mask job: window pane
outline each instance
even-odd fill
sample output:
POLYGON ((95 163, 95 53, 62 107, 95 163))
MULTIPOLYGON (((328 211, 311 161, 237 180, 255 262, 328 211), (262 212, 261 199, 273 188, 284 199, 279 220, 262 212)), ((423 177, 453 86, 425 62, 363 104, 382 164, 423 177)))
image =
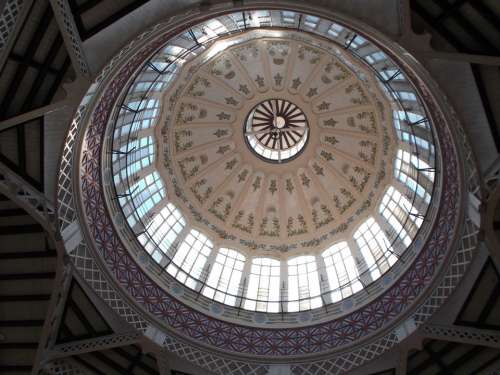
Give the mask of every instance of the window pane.
POLYGON ((397 259, 393 254, 393 250, 387 238, 376 221, 371 217, 362 224, 354 234, 354 238, 360 249, 362 255, 368 267, 371 277, 373 280, 377 279, 395 263, 397 259))
POLYGON ((280 287, 279 283, 280 279, 280 261, 269 258, 253 258, 247 289, 246 297, 247 299, 244 305, 246 309, 271 312, 278 312, 279 304, 270 304, 269 301, 273 301, 280 302, 279 293, 280 287))
POLYGON ((314 256, 300 256, 295 258, 288 260, 288 301, 293 301, 288 303, 288 311, 297 311, 306 310, 317 307, 317 300, 312 304, 312 297, 319 297, 321 293, 317 268, 316 260, 314 256), (298 304, 294 302, 298 300, 298 304))
POLYGON ((207 286, 203 289, 203 294, 210 298, 214 290, 218 290, 214 297, 217 301, 231 305, 235 305, 236 299, 233 297, 239 294, 239 288, 245 257, 233 249, 221 248, 216 258, 207 281, 207 286))
POLYGON ((322 253, 326 267, 326 272, 328 279, 332 302, 340 300, 347 297, 363 288, 358 279, 358 270, 354 259, 348 246, 347 242, 340 242, 330 247, 322 253))
POLYGON ((207 237, 201 233, 193 229, 191 230, 177 250, 173 258, 172 263, 167 267, 167 271, 173 276, 190 287, 194 289, 197 285, 197 280, 203 276, 203 269, 210 253, 212 251, 213 245, 207 237))

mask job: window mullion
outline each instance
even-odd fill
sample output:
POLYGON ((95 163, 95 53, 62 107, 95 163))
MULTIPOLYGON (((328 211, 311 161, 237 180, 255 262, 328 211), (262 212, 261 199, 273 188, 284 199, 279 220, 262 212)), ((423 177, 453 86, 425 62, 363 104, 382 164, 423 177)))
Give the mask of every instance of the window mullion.
POLYGON ((286 261, 280 261, 280 277, 279 281, 280 291, 280 311, 283 312, 287 312, 288 310, 288 298, 289 294, 288 287, 288 265, 286 261))
POLYGON ((320 286, 320 291, 322 299, 325 305, 332 302, 330 293, 327 293, 330 291, 328 273, 327 275, 326 265, 323 256, 320 254, 316 254, 315 259, 317 266, 319 280, 320 286))
POLYGON ((350 249, 351 254, 354 259, 358 272, 359 277, 361 284, 365 287, 373 281, 371 274, 368 270, 369 268, 365 260, 360 248, 355 240, 351 237, 347 240, 349 251, 350 249))
POLYGON ((181 231, 174 242, 165 253, 166 255, 165 264, 162 264, 162 266, 166 266, 167 264, 171 262, 177 251, 179 247, 184 241, 188 235, 191 229, 189 225, 186 224, 181 231))
MULTIPOLYGON (((201 272, 200 278, 199 280, 201 284, 198 285, 202 286, 200 285, 205 285, 207 281, 214 263, 218 254, 219 254, 220 248, 215 249, 217 248, 214 247, 211 251, 205 263, 201 272)), ((218 289, 222 274, 217 279, 217 283, 216 288, 218 289)), ((227 257, 226 255, 225 261, 223 265, 223 269, 225 268, 225 264, 227 261, 227 257)))
POLYGON ((248 284, 250 280, 250 276, 252 264, 253 259, 247 257, 245 261, 240 280, 237 294, 238 296, 236 300, 236 306, 244 306, 246 298, 247 292, 248 284))
POLYGON ((398 257, 405 251, 406 247, 401 238, 386 218, 382 216, 378 211, 374 216, 375 222, 379 225, 383 232, 386 236, 388 241, 392 248, 392 250, 398 257))

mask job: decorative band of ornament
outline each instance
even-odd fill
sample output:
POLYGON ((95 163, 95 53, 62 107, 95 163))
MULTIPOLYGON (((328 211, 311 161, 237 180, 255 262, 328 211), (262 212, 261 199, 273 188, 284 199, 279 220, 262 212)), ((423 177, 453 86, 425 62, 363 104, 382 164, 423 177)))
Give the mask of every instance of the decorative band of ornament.
POLYGON ((449 129, 442 127, 437 129, 443 158, 448 163, 443 172, 442 200, 433 233, 414 262, 393 286, 382 295, 367 306, 336 320, 308 327, 297 328, 271 329, 248 327, 218 320, 196 311, 173 298, 146 275, 136 263, 121 242, 105 207, 104 194, 99 168, 106 124, 115 102, 129 77, 151 52, 157 49, 168 39, 169 35, 163 35, 145 47, 124 66, 110 83, 98 102, 85 136, 81 166, 81 189, 87 223, 96 248, 116 280, 138 304, 171 328, 178 334, 221 350, 250 355, 279 356, 302 355, 330 351, 350 344, 388 325, 415 302, 434 278, 453 241, 459 218, 460 201, 456 199, 460 194, 457 158, 449 129))

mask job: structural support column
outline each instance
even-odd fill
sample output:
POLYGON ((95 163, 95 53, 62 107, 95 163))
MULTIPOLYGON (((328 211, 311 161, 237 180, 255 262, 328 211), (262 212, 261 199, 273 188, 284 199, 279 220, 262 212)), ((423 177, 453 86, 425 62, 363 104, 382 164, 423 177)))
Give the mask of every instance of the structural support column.
POLYGON ((242 277, 239 284, 237 291, 238 296, 240 296, 240 297, 236 299, 236 301, 235 306, 242 307, 243 307, 244 299, 246 295, 246 290, 249 282, 251 269, 252 265, 252 260, 250 259, 246 259, 242 272, 242 277))
POLYGON ((59 255, 57 267, 58 271, 54 285, 55 287, 51 297, 50 304, 42 331, 36 355, 32 372, 33 375, 37 375, 41 367, 47 365, 50 361, 50 360, 47 354, 50 348, 54 346, 57 338, 57 335, 61 322, 63 316, 67 298, 73 276, 73 268, 69 266, 64 266, 62 255, 59 255))
POLYGON ((89 66, 86 59, 81 39, 77 29, 67 0, 50 0, 56 20, 59 26, 65 45, 73 65, 75 71, 78 77, 90 78, 90 73, 89 66))
POLYGON ((401 349, 400 347, 399 359, 398 364, 395 370, 395 375, 406 375, 407 373, 407 362, 408 352, 406 348, 402 347, 401 349))

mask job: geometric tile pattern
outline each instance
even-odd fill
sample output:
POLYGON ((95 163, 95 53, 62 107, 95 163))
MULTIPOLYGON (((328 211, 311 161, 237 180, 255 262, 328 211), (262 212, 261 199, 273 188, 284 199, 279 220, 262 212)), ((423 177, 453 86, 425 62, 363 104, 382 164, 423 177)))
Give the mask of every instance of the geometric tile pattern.
POLYGON ((147 323, 144 318, 135 311, 120 295, 117 291, 108 281, 104 274, 98 271, 99 269, 92 255, 85 244, 81 244, 69 255, 76 268, 85 279, 89 285, 111 308, 131 325, 137 329, 142 331, 146 329, 147 323))
POLYGON ((310 363, 306 364, 292 365, 292 375, 332 375, 345 373, 355 368, 360 366, 364 363, 375 358, 399 342, 395 334, 391 334, 378 340, 374 343, 357 350, 352 351, 343 355, 336 356, 330 359, 310 363))
POLYGON ((205 351, 202 351, 189 345, 184 344, 172 337, 167 336, 163 343, 166 352, 176 354, 185 359, 201 367, 209 369, 213 372, 219 374, 244 375, 260 375, 267 374, 269 367, 268 365, 253 364, 240 361, 225 359, 205 351))

